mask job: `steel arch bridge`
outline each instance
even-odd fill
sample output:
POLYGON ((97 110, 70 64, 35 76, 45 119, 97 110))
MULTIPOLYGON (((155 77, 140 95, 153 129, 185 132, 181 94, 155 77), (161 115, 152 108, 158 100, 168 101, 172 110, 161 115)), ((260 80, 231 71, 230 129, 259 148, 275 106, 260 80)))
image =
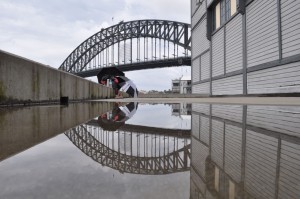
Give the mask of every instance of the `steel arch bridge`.
POLYGON ((121 22, 105 29, 103 29, 90 37, 83 42, 69 55, 61 65, 59 69, 84 77, 96 76, 100 68, 116 66, 123 71, 129 71, 145 69, 166 67, 186 65, 191 67, 191 28, 190 24, 175 21, 157 20, 136 20, 138 21, 121 22))
MULTIPOLYGON (((164 136, 159 140, 157 140, 158 135, 153 132, 152 136, 149 136, 149 132, 143 136, 143 133, 139 132, 135 134, 136 140, 140 139, 141 141, 133 144, 137 144, 133 149, 131 145, 133 145, 132 138, 132 132, 126 132, 122 131, 110 132, 102 130, 101 128, 87 125, 80 125, 64 133, 69 138, 72 143, 84 153, 95 161, 103 165, 119 171, 122 173, 127 173, 147 175, 161 175, 187 171, 190 169, 190 139, 185 138, 185 144, 182 143, 182 138, 177 139, 173 144, 168 143, 168 146, 173 146, 174 148, 167 150, 165 144, 166 137, 170 138, 170 136, 164 136), (159 143, 162 144, 162 140, 164 140, 164 150, 158 147, 159 143), (117 136, 115 142, 111 139, 113 135, 117 136), (151 154, 146 154, 147 149, 151 149, 151 154), (131 134, 131 141, 127 138, 131 134), (146 138, 148 140, 148 144, 144 142, 146 138), (153 146, 149 146, 147 145, 152 142, 153 146), (156 139, 154 144, 153 138, 156 139), (123 133, 123 137, 119 136, 123 133), (155 145, 155 152, 153 148, 155 145)), ((171 137, 176 140, 176 134, 171 137)))

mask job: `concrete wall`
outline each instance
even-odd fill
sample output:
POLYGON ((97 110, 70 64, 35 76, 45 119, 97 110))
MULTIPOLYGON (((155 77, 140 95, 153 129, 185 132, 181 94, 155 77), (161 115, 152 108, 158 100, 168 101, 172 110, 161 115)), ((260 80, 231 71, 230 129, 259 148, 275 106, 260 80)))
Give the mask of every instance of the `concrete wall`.
POLYGON ((61 96, 68 96, 70 100, 78 100, 93 99, 110 98, 114 97, 114 93, 112 89, 98 84, 73 75, 27 59, 2 51, 0 51, 0 103, 27 101, 37 102, 44 101, 59 101, 61 96))
POLYGON ((0 161, 20 152, 36 145, 62 133, 69 129, 81 124, 104 113, 113 109, 115 103, 103 102, 99 103, 95 102, 89 103, 74 103, 67 106, 34 106, 29 108, 9 109, 0 109, 0 161))
POLYGON ((212 26, 212 20, 210 15, 210 11, 218 0, 203 0, 201 4, 196 4, 197 0, 191 0, 192 42, 192 93, 196 94, 223 95, 275 94, 300 93, 300 27, 299 23, 300 19, 300 1, 294 1, 284 0, 280 1, 268 0, 261 1, 257 0, 245 0, 246 4, 244 13, 238 11, 216 30, 210 32, 208 27, 212 26))

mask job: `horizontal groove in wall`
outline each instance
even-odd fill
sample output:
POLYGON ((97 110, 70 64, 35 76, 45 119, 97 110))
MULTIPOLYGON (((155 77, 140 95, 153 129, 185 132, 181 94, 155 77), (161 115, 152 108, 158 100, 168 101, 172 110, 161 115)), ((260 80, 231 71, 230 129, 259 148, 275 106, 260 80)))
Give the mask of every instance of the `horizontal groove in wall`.
POLYGON ((202 56, 211 50, 209 48, 204 51, 199 55, 193 58, 192 61, 193 61, 198 58, 202 56))
POLYGON ((278 60, 278 59, 274 61, 269 62, 261 64, 247 68, 247 73, 265 69, 274 67, 287 64, 296 62, 300 62, 300 54, 297 55, 291 56, 292 57, 283 58, 282 60, 278 60))

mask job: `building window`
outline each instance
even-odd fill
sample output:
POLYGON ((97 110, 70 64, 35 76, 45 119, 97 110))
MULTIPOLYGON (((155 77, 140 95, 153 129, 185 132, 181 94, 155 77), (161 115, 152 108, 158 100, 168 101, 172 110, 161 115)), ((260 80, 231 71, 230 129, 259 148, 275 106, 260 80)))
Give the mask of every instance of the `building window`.
POLYGON ((224 14, 226 13, 225 10, 225 0, 221 0, 223 1, 220 1, 219 5, 220 3, 220 13, 221 11, 220 18, 221 24, 224 24, 225 22, 226 15, 224 14))
POLYGON ((234 15, 237 11, 237 2, 238 4, 237 0, 231 0, 231 16, 234 15))
POLYGON ((217 29, 222 25, 226 23, 231 17, 231 16, 235 14, 237 10, 237 0, 221 0, 215 4, 213 11, 213 31, 217 29))
POLYGON ((238 12, 244 15, 245 11, 246 0, 213 0, 212 2, 207 9, 207 31, 206 36, 207 34, 207 39, 211 41, 211 39, 213 32, 219 28, 224 24, 237 12, 238 12))
POLYGON ((231 10, 230 12, 231 8, 231 1, 237 1, 235 0, 225 0, 225 21, 228 21, 233 14, 234 14, 236 13, 231 14, 231 10))
POLYGON ((214 178, 215 176, 214 183, 214 187, 217 192, 219 192, 220 188, 219 190, 220 186, 219 188, 220 178, 220 172, 219 168, 215 167, 215 174, 214 178))
POLYGON ((221 23, 221 18, 220 13, 221 15, 220 8, 220 3, 219 3, 215 6, 214 13, 214 21, 213 19, 214 26, 214 30, 218 29, 220 27, 221 23))
POLYGON ((230 179, 229 182, 229 199, 235 199, 236 198, 235 195, 235 185, 230 179))

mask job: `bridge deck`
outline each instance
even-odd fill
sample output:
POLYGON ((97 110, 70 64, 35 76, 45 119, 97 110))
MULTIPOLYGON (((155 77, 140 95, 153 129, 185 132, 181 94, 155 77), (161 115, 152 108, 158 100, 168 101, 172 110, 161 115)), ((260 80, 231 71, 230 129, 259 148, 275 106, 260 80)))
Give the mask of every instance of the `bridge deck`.
MULTIPOLYGON (((172 59, 166 59, 153 61, 143 62, 138 62, 129 64, 119 65, 116 67, 120 70, 124 72, 131 71, 142 70, 147 69, 151 69, 167 67, 184 66, 191 66, 191 57, 178 57, 180 58, 172 59)), ((97 68, 95 69, 90 69, 75 73, 74 74, 81 77, 88 77, 97 76, 97 75, 102 68, 97 68)))

